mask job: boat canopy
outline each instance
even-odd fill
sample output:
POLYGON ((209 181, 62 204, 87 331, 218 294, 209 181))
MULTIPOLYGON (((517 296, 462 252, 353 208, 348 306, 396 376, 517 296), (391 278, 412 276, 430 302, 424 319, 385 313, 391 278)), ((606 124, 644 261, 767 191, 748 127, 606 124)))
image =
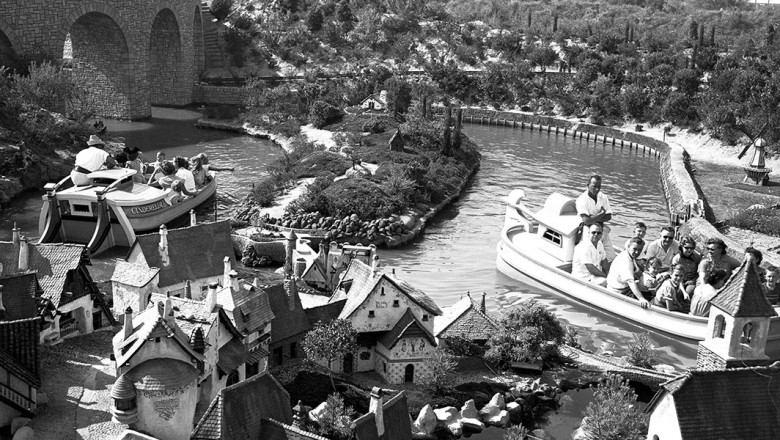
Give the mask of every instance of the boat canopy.
POLYGON ((574 199, 565 196, 559 193, 552 193, 547 199, 543 208, 534 215, 534 216, 539 223, 564 235, 569 236, 573 236, 581 223, 582 219, 577 213, 574 199))

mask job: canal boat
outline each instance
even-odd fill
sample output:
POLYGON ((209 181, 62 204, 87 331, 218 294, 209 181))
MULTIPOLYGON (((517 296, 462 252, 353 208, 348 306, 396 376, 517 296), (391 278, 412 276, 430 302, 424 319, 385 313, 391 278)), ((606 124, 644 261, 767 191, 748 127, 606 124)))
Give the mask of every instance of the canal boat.
MULTIPOLYGON (((508 195, 505 222, 497 248, 497 269, 508 276, 520 280, 533 279, 579 301, 640 325, 680 338, 696 341, 704 340, 707 330, 708 318, 688 315, 652 305, 647 309, 641 309, 638 299, 619 294, 571 275, 571 269, 576 237, 581 221, 575 206, 575 200, 558 193, 551 194, 539 212, 532 212, 523 202, 526 194, 517 188, 508 195)), ((774 316, 770 324, 767 346, 780 347, 780 318, 774 316)))
POLYGON ((68 176, 57 183, 46 184, 39 221, 40 243, 67 242, 87 244, 91 253, 96 254, 115 246, 132 246, 137 234, 154 231, 161 226, 187 214, 213 197, 216 192, 217 183, 214 173, 210 172, 211 180, 194 195, 182 198, 178 192, 132 181, 135 170, 122 168, 92 172, 86 176, 90 179, 90 185, 76 187, 68 176))

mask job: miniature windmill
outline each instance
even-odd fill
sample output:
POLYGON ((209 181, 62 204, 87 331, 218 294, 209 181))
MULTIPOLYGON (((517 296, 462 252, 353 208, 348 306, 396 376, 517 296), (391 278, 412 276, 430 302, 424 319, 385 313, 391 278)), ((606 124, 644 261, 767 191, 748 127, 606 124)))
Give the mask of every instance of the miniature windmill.
POLYGON ((756 185, 760 185, 765 186, 769 180, 768 176, 772 169, 765 166, 765 148, 767 143, 762 136, 769 124, 767 122, 756 137, 751 136, 746 130, 741 130, 750 137, 752 142, 745 146, 745 147, 738 156, 738 160, 743 157, 752 145, 755 149, 753 157, 749 165, 742 168, 746 174, 744 181, 747 182, 748 178, 754 181, 756 185))

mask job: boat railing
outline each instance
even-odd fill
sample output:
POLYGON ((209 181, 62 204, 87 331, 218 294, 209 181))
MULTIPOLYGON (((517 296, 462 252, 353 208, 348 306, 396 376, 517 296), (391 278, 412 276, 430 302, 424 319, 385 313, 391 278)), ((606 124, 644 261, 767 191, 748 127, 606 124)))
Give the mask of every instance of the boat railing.
POLYGON ((525 228, 526 232, 535 233, 538 225, 539 224, 534 215, 535 214, 522 204, 520 204, 509 202, 507 206, 506 226, 510 226, 510 224, 520 224, 525 228))

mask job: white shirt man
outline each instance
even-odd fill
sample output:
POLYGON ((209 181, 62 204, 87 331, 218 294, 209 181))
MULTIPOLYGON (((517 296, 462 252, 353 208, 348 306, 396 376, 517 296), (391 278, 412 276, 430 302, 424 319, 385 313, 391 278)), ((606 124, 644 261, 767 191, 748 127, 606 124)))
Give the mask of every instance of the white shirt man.
POLYGON ((89 185, 90 181, 87 175, 92 172, 100 170, 105 165, 109 168, 113 168, 115 164, 114 159, 102 148, 106 145, 97 135, 91 135, 87 143, 89 147, 78 152, 75 159, 75 165, 74 169, 71 173, 71 179, 76 186, 82 186, 89 185))
POLYGON ((675 255, 679 254, 679 243, 674 238, 674 229, 670 227, 664 227, 661 231, 661 238, 660 238, 649 243, 644 252, 645 258, 649 260, 651 257, 655 257, 660 261, 663 268, 667 269, 671 267, 672 261, 675 255))
POLYGON ((606 275, 603 269, 606 258, 603 246, 600 240, 602 233, 602 228, 598 223, 586 228, 587 237, 583 237, 574 250, 572 266, 572 275, 576 277, 601 286, 606 286, 606 275))
POLYGON ((639 301, 641 308, 648 308, 650 304, 643 296, 638 286, 637 279, 641 275, 641 271, 635 259, 641 254, 644 243, 641 239, 635 237, 631 239, 630 243, 626 250, 622 252, 612 261, 607 278, 607 287, 614 292, 629 296, 633 296, 639 301))
MULTIPOLYGON (((586 190, 576 199, 575 204, 578 214, 583 218, 583 223, 587 226, 597 223, 604 223, 611 220, 612 214, 609 202, 607 196, 601 192, 601 177, 597 175, 593 175, 590 179, 586 190)), ((609 235, 610 230, 608 226, 604 224, 601 239, 608 261, 614 259, 616 255, 611 239, 609 235)))
POLYGON ((189 170, 183 167, 176 170, 176 176, 184 180, 184 184, 187 191, 193 193, 196 191, 196 187, 193 173, 189 170))

